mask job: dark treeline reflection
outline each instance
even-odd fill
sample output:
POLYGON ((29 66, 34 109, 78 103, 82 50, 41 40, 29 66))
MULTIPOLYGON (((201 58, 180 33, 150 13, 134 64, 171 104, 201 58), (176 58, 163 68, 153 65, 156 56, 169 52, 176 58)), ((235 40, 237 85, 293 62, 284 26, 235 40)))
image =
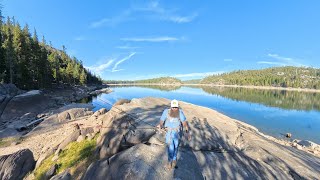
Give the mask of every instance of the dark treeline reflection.
POLYGON ((129 85, 131 86, 123 85, 117 85, 113 86, 109 86, 111 87, 115 87, 119 88, 126 87, 124 88, 131 87, 140 87, 154 89, 164 91, 172 91, 180 89, 182 87, 179 85, 129 85))
POLYGON ((274 90, 255 89, 241 88, 219 87, 214 87, 202 86, 201 88, 206 92, 210 94, 216 94, 234 100, 241 101, 245 101, 249 102, 262 104, 267 106, 283 108, 284 109, 307 110, 315 110, 320 111, 320 93, 300 92, 296 91, 274 90))

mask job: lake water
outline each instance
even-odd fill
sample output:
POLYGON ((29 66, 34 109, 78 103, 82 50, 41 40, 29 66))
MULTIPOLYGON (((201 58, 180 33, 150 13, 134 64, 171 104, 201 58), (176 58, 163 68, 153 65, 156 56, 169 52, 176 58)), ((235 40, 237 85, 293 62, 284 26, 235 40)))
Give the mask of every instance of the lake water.
POLYGON ((141 87, 135 86, 111 86, 113 92, 109 94, 101 94, 97 97, 93 97, 83 101, 94 104, 96 110, 102 107, 110 109, 111 105, 102 101, 113 103, 120 99, 128 99, 146 97, 160 97, 170 99, 175 99, 206 107, 213 109, 230 117, 247 123, 256 127, 263 133, 279 138, 284 138, 283 134, 290 132, 293 136, 292 139, 303 139, 312 141, 320 144, 320 93, 314 93, 278 90, 263 90, 240 88, 202 87, 177 87, 147 86, 141 87))

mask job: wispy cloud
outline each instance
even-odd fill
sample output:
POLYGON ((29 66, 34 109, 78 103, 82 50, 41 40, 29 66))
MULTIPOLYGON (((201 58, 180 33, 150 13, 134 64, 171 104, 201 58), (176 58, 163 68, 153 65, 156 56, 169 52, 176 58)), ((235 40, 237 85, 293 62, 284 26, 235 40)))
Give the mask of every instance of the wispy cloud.
POLYGON ((100 75, 106 70, 110 67, 111 67, 112 63, 116 60, 114 59, 111 59, 107 60, 107 62, 102 64, 93 66, 85 67, 86 68, 95 73, 96 74, 100 75))
POLYGON ((261 64, 265 64, 274 65, 285 66, 286 64, 278 62, 266 61, 259 61, 256 63, 261 64))
POLYGON ((87 39, 83 36, 79 36, 73 39, 76 41, 83 41, 87 39))
POLYGON ((109 18, 103 18, 99 20, 95 21, 90 24, 90 28, 98 28, 104 26, 115 26, 121 23, 132 20, 131 13, 132 13, 131 10, 128 10, 124 11, 120 14, 116 16, 109 18))
POLYGON ((233 59, 224 59, 225 62, 229 62, 233 61, 233 59))
POLYGON ((111 72, 115 72, 125 70, 123 69, 117 69, 119 65, 125 61, 129 60, 130 58, 136 54, 136 52, 131 52, 133 53, 129 53, 131 54, 121 59, 115 63, 113 67, 111 72))
POLYGON ((116 72, 124 70, 125 69, 118 69, 118 66, 125 61, 129 60, 130 58, 136 54, 136 52, 132 52, 127 56, 121 59, 115 58, 109 58, 103 61, 104 63, 100 63, 96 65, 90 66, 85 66, 85 68, 98 75, 102 75, 103 73, 107 71, 110 72, 116 72))
POLYGON ((168 21, 176 23, 188 23, 194 20, 198 15, 198 13, 194 12, 194 13, 190 15, 184 16, 178 14, 176 9, 171 9, 162 7, 158 1, 154 1, 142 6, 136 6, 132 8, 133 10, 138 12, 143 11, 149 12, 153 13, 153 18, 159 20, 168 21))
POLYGON ((189 16, 181 16, 171 15, 168 17, 166 18, 169 20, 176 23, 188 23, 194 20, 198 15, 199 14, 195 13, 189 16))
POLYGON ((95 21, 90 24, 90 28, 98 28, 104 26, 115 26, 121 23, 122 23, 133 20, 145 19, 154 20, 167 21, 175 23, 188 23, 194 20, 198 15, 199 14, 195 12, 190 15, 183 16, 178 14, 176 9, 171 9, 165 8, 160 6, 159 2, 155 1, 146 4, 140 5, 136 4, 119 14, 112 17, 108 17, 102 18, 99 20, 95 21))
POLYGON ((117 46, 114 48, 121 49, 137 49, 141 47, 133 46, 125 45, 123 46, 117 46))
POLYGON ((293 58, 281 56, 277 54, 270 54, 269 52, 268 57, 270 57, 274 59, 278 60, 278 62, 266 61, 259 61, 261 65, 261 62, 264 62, 264 64, 272 64, 270 63, 277 65, 275 64, 279 65, 300 66, 307 66, 297 61, 302 61, 299 59, 293 58))
POLYGON ((166 36, 163 36, 159 37, 140 37, 126 38, 122 38, 119 40, 126 41, 141 42, 162 42, 177 41, 179 40, 179 38, 166 36))

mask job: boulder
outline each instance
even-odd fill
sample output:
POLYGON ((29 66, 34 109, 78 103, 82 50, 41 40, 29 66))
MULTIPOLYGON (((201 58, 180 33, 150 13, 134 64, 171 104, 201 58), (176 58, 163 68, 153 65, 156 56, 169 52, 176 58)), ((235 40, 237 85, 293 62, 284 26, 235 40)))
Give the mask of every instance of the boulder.
POLYGON ((181 140, 180 145, 184 147, 188 147, 192 149, 197 151, 200 150, 214 150, 223 149, 228 150, 233 148, 229 142, 226 135, 224 133, 220 133, 214 126, 211 126, 206 118, 202 119, 197 118, 193 118, 188 124, 190 129, 190 135, 191 139, 189 140, 186 139, 187 134, 184 133, 186 132, 181 132, 181 140))
POLYGON ((132 102, 131 101, 127 99, 119 99, 115 104, 114 102, 113 106, 122 105, 128 103, 132 102))
POLYGON ((301 140, 297 142, 299 145, 309 148, 314 149, 318 146, 316 143, 309 141, 305 140, 301 140))
POLYGON ((46 159, 47 155, 44 153, 42 154, 41 154, 36 162, 36 164, 35 168, 38 168, 45 159, 46 159))
POLYGON ((152 145, 150 146, 143 144, 139 144, 117 154, 108 159, 104 159, 91 164, 82 178, 84 180, 88 180, 93 179, 97 180, 120 179, 130 179, 134 180, 139 179, 203 179, 201 172, 196 159, 189 154, 191 152, 180 152, 180 160, 177 165, 178 169, 173 170, 169 171, 164 168, 166 163, 167 163, 166 148, 165 146, 156 146, 152 145))
POLYGON ((109 111, 105 108, 100 108, 102 109, 98 110, 100 114, 101 115, 107 113, 109 111))
POLYGON ((87 134, 94 133, 94 128, 92 127, 88 127, 86 128, 82 128, 81 131, 81 135, 86 136, 87 134))
POLYGON ((1 95, 0 93, 0 104, 3 102, 6 97, 5 95, 1 95))
POLYGON ((46 172, 45 177, 47 179, 49 179, 54 176, 58 167, 58 166, 59 165, 55 164, 54 165, 50 167, 48 171, 46 172))
POLYGON ((77 142, 83 142, 81 141, 85 140, 85 136, 84 135, 80 135, 77 139, 77 142))
POLYGON ((80 135, 80 130, 77 130, 75 131, 69 136, 64 140, 60 144, 58 147, 57 151, 62 150, 70 143, 76 141, 77 141, 77 140, 80 135))
POLYGON ((66 121, 71 120, 71 117, 68 111, 65 111, 58 114, 58 120, 59 122, 63 122, 66 121))
POLYGON ((94 114, 93 113, 93 112, 86 108, 75 108, 71 109, 68 111, 70 115, 72 120, 77 119, 77 118, 86 116, 94 114))
POLYGON ((91 95, 97 95, 103 93, 107 94, 112 92, 112 90, 108 88, 105 88, 101 89, 95 90, 89 93, 91 95))
POLYGON ((94 127, 93 128, 94 133, 100 133, 100 129, 102 128, 96 126, 94 127))
POLYGON ((23 92, 23 91, 19 89, 13 84, 4 84, 0 83, 0 95, 9 95, 11 96, 19 94, 23 92))
POLYGON ((82 117, 87 116, 92 114, 93 112, 89 110, 86 108, 73 108, 62 112, 58 114, 58 121, 61 122, 67 121, 70 120, 74 120, 80 117, 82 117))
POLYGON ((150 144, 159 145, 163 145, 167 144, 165 142, 165 138, 164 134, 160 134, 158 133, 156 134, 149 139, 148 142, 150 144))
POLYGON ((95 112, 92 116, 97 117, 108 112, 109 111, 105 108, 101 108, 101 109, 95 112))
POLYGON ((100 158, 107 158, 112 156, 120 151, 120 147, 123 137, 123 136, 126 132, 126 131, 121 129, 119 130, 112 130, 105 134, 102 139, 102 145, 100 149, 100 158))
POLYGON ((122 141, 124 136, 122 136, 128 132, 127 126, 130 119, 130 118, 124 115, 114 111, 109 111, 109 112, 102 116, 103 120, 103 126, 108 128, 103 128, 100 130, 100 134, 101 132, 100 138, 97 138, 97 145, 99 150, 100 158, 103 158, 110 157, 116 153, 120 152, 120 145, 122 141))
POLYGON ((26 118, 35 118, 36 114, 42 113, 46 110, 52 107, 53 107, 52 101, 54 101, 49 97, 42 93, 38 94, 29 94, 31 93, 13 97, 8 103, 2 114, 2 119, 5 119, 11 121, 16 121, 13 119, 19 118, 27 114, 30 114, 30 116, 26 118))
POLYGON ((20 137, 21 135, 16 129, 12 128, 6 128, 2 130, 0 130, 0 138, 6 138, 10 137, 12 138, 16 137, 20 137))
POLYGON ((148 141, 156 132, 155 130, 151 129, 136 129, 133 131, 128 131, 124 136, 125 141, 123 143, 126 145, 133 145, 148 142, 148 141))
POLYGON ((68 169, 63 172, 57 175, 53 176, 50 180, 71 180, 71 174, 69 173, 69 169, 68 169))
POLYGON ((95 137, 96 133, 89 133, 91 134, 87 134, 86 136, 88 140, 91 140, 95 137))
POLYGON ((23 179, 24 176, 35 168, 35 161, 33 155, 33 153, 28 149, 24 149, 9 155, 5 155, 0 157, 0 179, 12 180, 19 179, 23 179))

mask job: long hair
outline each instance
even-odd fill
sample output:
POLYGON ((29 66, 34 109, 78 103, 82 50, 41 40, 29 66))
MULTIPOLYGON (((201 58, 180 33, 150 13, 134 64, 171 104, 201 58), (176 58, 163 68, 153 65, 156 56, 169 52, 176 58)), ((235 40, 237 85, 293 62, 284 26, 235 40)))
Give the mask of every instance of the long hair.
POLYGON ((175 111, 171 109, 169 111, 169 116, 172 118, 179 118, 179 114, 181 114, 179 112, 180 110, 179 107, 177 111, 175 111))

